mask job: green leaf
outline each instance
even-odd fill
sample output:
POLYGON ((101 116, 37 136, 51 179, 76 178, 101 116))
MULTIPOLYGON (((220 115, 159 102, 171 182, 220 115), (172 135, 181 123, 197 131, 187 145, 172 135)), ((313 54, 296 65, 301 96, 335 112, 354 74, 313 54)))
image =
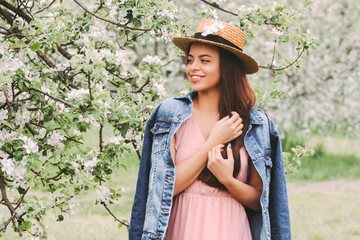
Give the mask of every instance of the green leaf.
POLYGON ((123 225, 122 223, 119 223, 118 226, 119 230, 123 225))
POLYGON ((57 221, 59 222, 64 220, 64 216, 62 215, 58 215, 57 221))
POLYGON ((5 125, 11 129, 12 131, 13 129, 10 123, 4 120, 1 120, 0 123, 5 125))
POLYGON ((30 49, 33 51, 38 51, 40 48, 40 43, 36 42, 32 44, 31 43, 30 49))
POLYGON ((22 230, 27 230, 31 228, 32 224, 30 221, 24 221, 21 227, 22 230))

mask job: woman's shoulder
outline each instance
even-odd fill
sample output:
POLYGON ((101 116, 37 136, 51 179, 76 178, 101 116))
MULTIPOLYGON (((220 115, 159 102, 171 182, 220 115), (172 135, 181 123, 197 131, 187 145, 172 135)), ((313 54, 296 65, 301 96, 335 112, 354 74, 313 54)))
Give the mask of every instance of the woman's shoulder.
POLYGON ((165 115, 169 117, 175 115, 179 114, 180 112, 187 111, 185 110, 191 111, 191 104, 192 100, 191 93, 181 96, 175 96, 167 99, 160 103, 157 107, 157 116, 161 116, 165 115))
POLYGON ((268 120, 268 116, 265 111, 257 108, 252 108, 250 111, 250 124, 266 124, 268 120))
POLYGON ((274 123, 265 111, 260 109, 254 108, 253 107, 250 111, 250 124, 261 125, 262 125, 272 133, 277 132, 276 127, 274 123))

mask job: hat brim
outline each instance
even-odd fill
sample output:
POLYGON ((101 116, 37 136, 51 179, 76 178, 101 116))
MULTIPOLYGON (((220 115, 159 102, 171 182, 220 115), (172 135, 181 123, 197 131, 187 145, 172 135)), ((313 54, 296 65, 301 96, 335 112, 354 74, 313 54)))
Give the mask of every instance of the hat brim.
POLYGON ((253 58, 239 50, 233 47, 224 44, 211 41, 207 40, 194 38, 184 37, 174 37, 173 39, 173 43, 184 52, 187 52, 190 45, 195 42, 202 43, 204 43, 217 46, 225 49, 231 52, 237 56, 241 61, 243 69, 246 74, 252 74, 257 72, 259 68, 258 64, 257 63, 253 58))

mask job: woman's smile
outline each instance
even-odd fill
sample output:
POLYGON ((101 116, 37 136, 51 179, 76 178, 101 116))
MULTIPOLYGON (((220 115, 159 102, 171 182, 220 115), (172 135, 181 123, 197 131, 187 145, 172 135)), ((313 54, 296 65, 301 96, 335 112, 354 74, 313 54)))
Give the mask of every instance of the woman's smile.
POLYGON ((194 91, 201 92, 218 91, 218 85, 220 81, 220 66, 219 51, 217 47, 206 44, 198 43, 193 43, 190 48, 187 58, 186 74, 191 84, 194 91))
POLYGON ((204 76, 198 75, 190 75, 191 77, 191 81, 193 82, 197 82, 204 78, 204 76))

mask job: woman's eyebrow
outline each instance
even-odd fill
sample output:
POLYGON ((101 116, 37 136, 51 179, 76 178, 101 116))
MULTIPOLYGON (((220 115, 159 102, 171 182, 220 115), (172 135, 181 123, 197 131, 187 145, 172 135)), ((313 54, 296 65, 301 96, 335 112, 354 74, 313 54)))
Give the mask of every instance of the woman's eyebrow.
POLYGON ((211 57, 211 55, 207 54, 203 54, 198 57, 211 57))
MULTIPOLYGON (((211 55, 207 54, 203 54, 198 56, 201 58, 202 57, 211 57, 211 55)), ((195 57, 193 55, 189 54, 188 53, 188 57, 195 57)))

